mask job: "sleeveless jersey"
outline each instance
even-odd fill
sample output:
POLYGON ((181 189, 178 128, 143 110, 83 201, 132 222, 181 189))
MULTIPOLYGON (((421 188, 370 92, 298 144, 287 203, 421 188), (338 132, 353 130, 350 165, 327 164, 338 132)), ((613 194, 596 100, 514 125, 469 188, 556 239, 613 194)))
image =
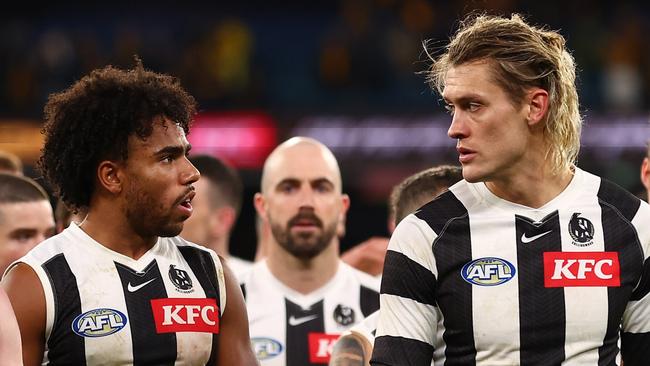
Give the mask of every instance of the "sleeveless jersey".
POLYGON ((648 365, 650 353, 650 206, 612 183, 576 168, 574 177, 566 189, 543 207, 535 209, 505 201, 492 194, 483 183, 460 182, 399 224, 389 244, 381 288, 381 306, 372 361, 372 365, 429 365, 433 359, 436 365, 616 365, 621 354, 626 366, 648 365))
POLYGON ((226 303, 223 269, 216 253, 177 237, 159 239, 152 249, 136 260, 112 251, 95 241, 73 222, 66 230, 40 244, 18 261, 28 264, 36 273, 43 287, 46 303, 46 340, 43 364, 94 365, 203 365, 216 359, 220 319, 226 303))
POLYGON ((250 329, 250 335, 254 350, 262 366, 298 366, 321 365, 328 363, 333 344, 340 334, 379 308, 378 279, 355 269, 340 261, 336 274, 327 284, 309 294, 305 295, 287 287, 272 275, 265 260, 257 263, 241 279, 242 287, 246 300, 250 329))

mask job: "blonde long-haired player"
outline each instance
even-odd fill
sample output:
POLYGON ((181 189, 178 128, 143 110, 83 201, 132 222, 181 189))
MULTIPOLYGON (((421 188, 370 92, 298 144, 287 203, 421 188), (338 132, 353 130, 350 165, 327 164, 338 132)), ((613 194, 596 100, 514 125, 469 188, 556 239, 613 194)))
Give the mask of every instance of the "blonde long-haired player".
POLYGON ((448 135, 455 140, 464 179, 427 206, 400 222, 389 243, 381 286, 381 308, 371 365, 452 365, 545 364, 614 365, 621 354, 626 366, 645 365, 650 357, 650 285, 650 261, 650 206, 617 186, 574 165, 579 149, 581 122, 575 79, 575 64, 560 33, 531 25, 517 15, 509 17, 473 16, 465 20, 442 53, 433 59, 430 81, 438 89, 452 117, 448 135), (617 345, 620 335, 621 351, 617 345))

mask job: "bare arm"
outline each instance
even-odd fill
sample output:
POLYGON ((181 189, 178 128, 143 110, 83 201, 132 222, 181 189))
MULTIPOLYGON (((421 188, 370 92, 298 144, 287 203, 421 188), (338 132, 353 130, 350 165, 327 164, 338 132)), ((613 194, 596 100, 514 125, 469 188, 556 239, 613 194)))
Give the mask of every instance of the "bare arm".
POLYGON ((0 289, 0 312, 2 315, 0 318, 0 364, 14 366, 22 365, 22 355, 20 334, 18 325, 9 300, 4 290, 0 289))
POLYGON ((13 308, 20 332, 22 347, 22 357, 25 365, 29 366, 34 365, 40 365, 43 359, 45 334, 46 314, 45 298, 42 286, 35 272, 27 265, 21 263, 12 268, 7 274, 2 281, 2 286, 6 292, 13 308))
POLYGON ((226 286, 227 295, 226 306, 220 324, 219 350, 216 365, 229 365, 238 366, 259 365, 251 347, 251 343, 249 333, 249 326, 245 304, 241 290, 237 283, 233 274, 226 264, 222 261, 226 286))

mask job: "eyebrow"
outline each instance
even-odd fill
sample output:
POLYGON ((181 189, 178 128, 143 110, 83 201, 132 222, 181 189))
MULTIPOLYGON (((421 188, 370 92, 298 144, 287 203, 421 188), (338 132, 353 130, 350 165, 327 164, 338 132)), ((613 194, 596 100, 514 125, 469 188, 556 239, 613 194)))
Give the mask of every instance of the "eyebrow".
POLYGON ((334 186, 334 184, 330 179, 322 177, 323 178, 318 178, 311 181, 310 182, 312 185, 325 183, 330 185, 333 186, 334 186))
POLYGON ((191 144, 188 144, 184 146, 179 145, 171 146, 167 146, 155 152, 154 155, 157 156, 167 155, 178 156, 183 155, 189 153, 189 152, 192 148, 191 144))
MULTIPOLYGON (((320 178, 313 179, 309 181, 309 184, 312 185, 322 184, 325 183, 334 186, 334 181, 333 183, 330 179, 323 177, 318 177, 320 178)), ((276 187, 278 187, 284 184, 300 185, 301 181, 300 179, 296 178, 286 178, 277 183, 276 187)))
MULTIPOLYGON (((469 93, 469 94, 458 97, 455 102, 459 104, 467 103, 468 102, 479 99, 481 100, 485 99, 481 95, 474 93, 469 93)), ((443 95, 443 99, 445 103, 454 103, 451 100, 444 96, 443 95)))

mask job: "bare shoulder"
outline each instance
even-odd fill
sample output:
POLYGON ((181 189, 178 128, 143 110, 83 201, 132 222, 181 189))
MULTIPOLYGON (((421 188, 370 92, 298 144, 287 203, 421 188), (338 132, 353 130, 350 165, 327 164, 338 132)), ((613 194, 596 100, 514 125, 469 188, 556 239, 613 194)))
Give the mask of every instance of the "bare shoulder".
POLYGON ((31 307, 35 306, 34 302, 42 304, 44 310, 45 299, 42 285, 35 271, 28 265, 24 263, 19 263, 10 268, 2 280, 2 285, 13 305, 19 304, 31 307), (25 290, 30 288, 30 292, 25 290))
POLYGON ((42 285, 36 273, 29 265, 22 263, 18 263, 8 271, 2 280, 2 286, 6 292, 13 308, 20 331, 23 353, 24 365, 38 365, 42 362, 45 335, 46 319, 46 310, 45 297, 42 285))
POLYGON ((258 365, 257 361, 251 347, 248 326, 248 321, 245 304, 241 290, 234 275, 223 259, 222 263, 224 274, 224 280, 228 298, 227 305, 223 312, 222 320, 220 329, 221 335, 219 345, 218 360, 217 365, 258 365))

